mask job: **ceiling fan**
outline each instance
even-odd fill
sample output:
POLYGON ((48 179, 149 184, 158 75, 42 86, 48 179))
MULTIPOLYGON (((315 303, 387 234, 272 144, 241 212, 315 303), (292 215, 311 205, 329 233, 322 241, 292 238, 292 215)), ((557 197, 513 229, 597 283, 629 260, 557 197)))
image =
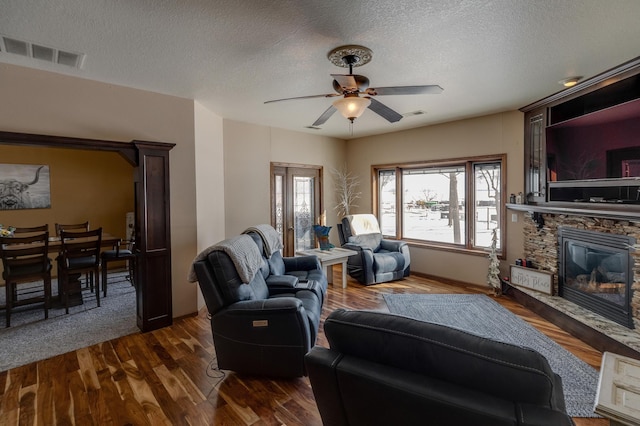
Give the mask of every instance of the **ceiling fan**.
POLYGON ((330 74, 334 78, 333 87, 336 93, 305 96, 279 99, 264 102, 269 103, 291 100, 325 97, 342 97, 331 104, 311 126, 315 127, 324 124, 336 111, 340 111, 342 115, 353 123, 356 118, 360 117, 367 107, 391 123, 401 120, 402 115, 375 99, 374 96, 397 95, 440 94, 444 90, 438 85, 401 86, 370 88, 368 78, 362 75, 353 74, 353 68, 367 64, 372 58, 372 51, 366 47, 355 45, 336 47, 328 54, 328 58, 334 65, 349 68, 349 74, 330 74))

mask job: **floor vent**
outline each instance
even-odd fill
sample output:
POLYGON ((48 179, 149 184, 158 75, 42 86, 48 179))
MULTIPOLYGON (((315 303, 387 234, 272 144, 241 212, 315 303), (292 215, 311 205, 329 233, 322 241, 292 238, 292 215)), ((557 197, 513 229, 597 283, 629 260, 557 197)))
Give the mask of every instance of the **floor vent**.
POLYGON ((66 51, 43 45, 34 43, 3 35, 0 35, 0 52, 18 55, 74 68, 81 69, 84 61, 85 55, 80 53, 66 51))

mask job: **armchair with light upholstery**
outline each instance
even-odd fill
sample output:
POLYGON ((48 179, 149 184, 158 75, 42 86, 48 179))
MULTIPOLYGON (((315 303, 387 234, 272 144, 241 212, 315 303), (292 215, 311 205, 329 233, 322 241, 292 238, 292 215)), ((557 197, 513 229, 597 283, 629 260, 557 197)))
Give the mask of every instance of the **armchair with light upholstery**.
POLYGON ((401 241, 384 239, 380 230, 377 219, 374 215, 370 214, 347 215, 338 226, 342 247, 357 251, 357 255, 348 258, 347 267, 349 275, 363 284, 367 285, 397 280, 410 275, 410 255, 408 243, 401 241))

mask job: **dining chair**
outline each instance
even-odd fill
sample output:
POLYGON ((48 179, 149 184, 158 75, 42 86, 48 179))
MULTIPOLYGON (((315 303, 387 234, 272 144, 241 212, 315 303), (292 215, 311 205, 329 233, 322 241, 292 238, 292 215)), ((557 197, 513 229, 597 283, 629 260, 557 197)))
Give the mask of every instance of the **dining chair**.
MULTIPOLYGON (((89 231, 90 227, 89 226, 89 221, 85 221, 87 222, 72 224, 63 224, 55 223, 56 236, 59 237, 61 236, 61 231, 65 230, 66 231, 89 231)), ((90 286, 93 292, 93 276, 88 273, 85 276, 85 286, 90 286)))
POLYGON ((108 263, 118 261, 126 261, 127 263, 129 273, 128 278, 134 287, 136 286, 135 278, 135 261, 136 257, 134 251, 134 241, 119 241, 112 250, 106 250, 101 253, 101 262, 103 296, 107 297, 107 285, 108 281, 107 277, 108 271, 108 263))
POLYGON ((48 224, 32 227, 15 227, 13 232, 14 234, 37 233, 44 232, 48 232, 48 224))
MULTIPOLYGON (((48 224, 32 227, 13 227, 13 235, 20 234, 23 236, 26 236, 23 234, 28 234, 33 235, 44 232, 48 232, 49 228, 48 224)), ((16 300, 17 294, 17 286, 14 286, 13 290, 14 292, 14 300, 16 300)))
POLYGON ((60 237, 63 230, 65 231, 76 230, 74 231, 80 230, 89 231, 89 221, 86 221, 86 222, 74 224, 63 224, 55 223, 55 226, 56 236, 60 237))
POLYGON ((100 276, 99 272, 100 264, 100 255, 102 235, 102 227, 94 230, 75 232, 62 230, 60 234, 61 242, 61 250, 58 260, 58 271, 62 301, 65 307, 65 313, 69 313, 69 296, 71 289, 72 280, 78 275, 82 273, 89 273, 92 281, 91 288, 94 288, 93 283, 93 277, 95 277, 95 290, 97 305, 99 308, 100 304, 100 276))
POLYGON ((26 236, 0 237, 0 256, 2 260, 4 269, 2 275, 5 282, 6 300, 5 310, 6 314, 6 327, 10 327, 11 314, 14 307, 31 304, 44 303, 45 319, 47 319, 51 298, 51 261, 48 256, 49 233, 45 232, 36 235, 26 236), (18 284, 35 283, 24 291, 18 292, 18 284), (43 293, 35 289, 42 285, 43 293))

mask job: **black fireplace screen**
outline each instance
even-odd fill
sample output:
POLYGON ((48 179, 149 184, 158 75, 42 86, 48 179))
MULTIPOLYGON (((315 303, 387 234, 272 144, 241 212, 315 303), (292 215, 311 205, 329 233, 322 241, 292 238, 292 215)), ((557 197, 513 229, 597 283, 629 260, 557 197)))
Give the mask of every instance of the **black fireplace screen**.
POLYGON ((627 236, 580 230, 573 228, 561 227, 559 231, 560 243, 560 267, 559 280, 561 296, 614 321, 629 327, 633 326, 630 305, 630 291, 633 280, 632 263, 629 253, 629 246, 635 243, 635 239, 627 236))
POLYGON ((565 245, 565 270, 564 285, 600 298, 621 306, 625 306, 626 302, 627 273, 628 267, 627 261, 628 255, 612 249, 585 244, 584 242, 568 241, 565 245))

